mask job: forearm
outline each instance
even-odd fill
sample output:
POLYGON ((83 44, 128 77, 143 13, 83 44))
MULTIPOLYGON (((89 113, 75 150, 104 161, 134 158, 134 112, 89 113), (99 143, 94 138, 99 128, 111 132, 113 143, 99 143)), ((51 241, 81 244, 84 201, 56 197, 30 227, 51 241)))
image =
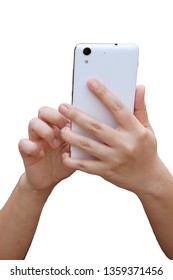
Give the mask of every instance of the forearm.
POLYGON ((137 194, 142 203, 154 233, 162 249, 169 259, 173 259, 173 177, 161 161, 157 164, 159 165, 157 176, 153 175, 153 180, 148 181, 148 187, 146 192, 140 193, 137 194))
POLYGON ((0 259, 24 259, 26 255, 32 241, 35 232, 37 227, 41 212, 46 201, 51 191, 47 191, 43 193, 34 191, 28 186, 25 180, 24 174, 20 179, 16 187, 7 202, 3 208, 0 213, 0 259))

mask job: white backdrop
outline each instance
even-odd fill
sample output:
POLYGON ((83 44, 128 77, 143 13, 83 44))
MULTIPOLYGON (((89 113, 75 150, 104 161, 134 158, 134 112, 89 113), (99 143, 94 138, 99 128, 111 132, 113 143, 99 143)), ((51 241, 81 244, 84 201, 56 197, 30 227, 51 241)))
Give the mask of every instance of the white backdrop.
MULTIPOLYGON (((61 102, 71 102, 71 94, 73 52, 74 46, 81 42, 107 42, 136 43, 140 49, 140 55, 138 77, 138 83, 146 86, 146 100, 151 122, 157 136, 159 154, 169 169, 173 172, 172 146, 173 140, 172 125, 172 95, 173 91, 172 80, 173 50, 172 30, 173 22, 171 1, 107 0, 67 1, 43 0, 17 1, 0 0, 0 95, 1 151, 0 164, 1 168, 0 185, 0 207, 3 206, 18 180, 24 169, 18 149, 18 143, 21 138, 27 137, 27 126, 30 119, 36 116, 39 109, 43 104, 57 108, 61 102)), ((152 232, 151 228, 140 203, 136 196, 129 192, 120 189, 94 176, 76 172, 73 176, 60 184, 51 195, 43 211, 36 235, 27 256, 25 263, 36 264, 65 264, 71 266, 113 266, 117 265, 132 266, 142 265, 159 266, 165 266, 165 274, 172 263, 163 254, 152 232)), ((24 266, 23 262, 17 263, 24 266)), ((173 275, 173 270, 168 275, 173 275)))

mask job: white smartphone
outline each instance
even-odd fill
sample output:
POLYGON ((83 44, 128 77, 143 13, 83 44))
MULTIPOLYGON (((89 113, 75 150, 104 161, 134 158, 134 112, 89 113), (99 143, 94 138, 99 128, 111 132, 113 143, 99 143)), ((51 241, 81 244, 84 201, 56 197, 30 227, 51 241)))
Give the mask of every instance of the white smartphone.
MULTIPOLYGON (((101 44, 97 43, 95 44, 79 44, 75 47, 74 54, 73 80, 72 93, 72 104, 76 107, 92 116, 102 122, 112 127, 116 128, 116 123, 113 117, 109 111, 87 87, 86 83, 89 78, 95 78, 99 80, 114 94, 133 112, 134 108, 134 101, 135 95, 137 74, 139 50, 138 46, 134 44, 123 44, 105 43, 101 44)), ((75 147, 71 146, 71 157, 76 158, 88 158, 92 157, 82 150, 75 147)), ((98 140, 88 132, 82 129, 74 123, 71 124, 71 129, 81 134, 93 139, 98 140)))

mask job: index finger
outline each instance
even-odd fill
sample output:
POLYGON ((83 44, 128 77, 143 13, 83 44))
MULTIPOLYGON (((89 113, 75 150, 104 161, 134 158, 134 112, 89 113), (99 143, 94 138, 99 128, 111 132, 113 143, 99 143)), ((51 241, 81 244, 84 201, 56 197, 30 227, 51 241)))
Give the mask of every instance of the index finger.
POLYGON ((118 125, 124 128, 129 129, 135 125, 136 121, 134 116, 126 106, 115 96, 99 81, 95 79, 89 79, 87 83, 88 88, 92 91, 108 109, 111 113, 115 120, 118 125))
POLYGON ((63 116, 59 114, 58 110, 55 109, 47 106, 44 106, 40 108, 38 112, 38 118, 42 120, 52 126, 54 126, 54 125, 61 129, 62 128, 67 124, 69 123, 69 120, 67 119, 63 116))

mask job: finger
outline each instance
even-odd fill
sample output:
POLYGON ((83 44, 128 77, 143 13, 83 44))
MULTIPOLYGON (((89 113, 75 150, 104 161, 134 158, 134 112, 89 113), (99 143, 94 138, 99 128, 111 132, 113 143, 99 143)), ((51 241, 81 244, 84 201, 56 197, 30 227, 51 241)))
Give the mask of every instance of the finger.
POLYGON ((26 139, 22 139, 22 141, 21 139, 18 145, 19 149, 19 150, 23 158, 24 157, 32 157, 30 156, 34 157, 41 158, 44 156, 44 151, 41 146, 39 142, 33 142, 30 140, 26 139))
POLYGON ((122 102, 115 96, 99 81, 95 79, 90 79, 87 84, 88 88, 92 91, 108 109, 110 111, 118 125, 128 130, 134 127, 135 123, 135 120, 134 116, 122 102))
POLYGON ((58 111, 56 109, 45 106, 43 107, 41 107, 38 112, 38 118, 42 120, 51 125, 54 125, 60 128, 60 129, 66 125, 68 122, 69 124, 69 120, 64 117, 58 113, 58 111))
POLYGON ((151 128, 152 129, 150 124, 149 122, 148 115, 145 102, 145 87, 141 85, 142 86, 137 86, 136 90, 135 101, 134 114, 135 116, 142 125, 147 128, 151 128))
POLYGON ((68 118, 73 122, 75 122, 75 123, 86 131, 87 131, 92 135, 93 135, 102 142, 106 143, 108 145, 113 145, 118 133, 116 130, 97 120, 89 115, 70 105, 66 104, 63 104, 59 106, 59 110, 61 114, 68 118))
POLYGON ((104 174, 105 166, 103 162, 98 160, 79 159, 74 158, 76 159, 70 157, 69 153, 64 153, 62 156, 63 163, 68 167, 72 169, 77 170, 83 171, 87 173, 102 176, 100 175, 104 174))
POLYGON ((68 144, 83 150, 84 151, 88 154, 94 157, 102 160, 106 160, 110 155, 109 154, 109 150, 110 148, 106 145, 98 142, 94 140, 77 133, 71 130, 70 128, 64 127, 61 131, 61 135, 65 142, 68 143, 68 144))
POLYGON ((53 128, 51 127, 43 121, 39 119, 35 118, 30 121, 28 130, 29 134, 29 136, 30 140, 37 141, 43 139, 54 149, 59 147, 60 146, 60 142, 58 138, 56 138, 56 134, 53 128))

